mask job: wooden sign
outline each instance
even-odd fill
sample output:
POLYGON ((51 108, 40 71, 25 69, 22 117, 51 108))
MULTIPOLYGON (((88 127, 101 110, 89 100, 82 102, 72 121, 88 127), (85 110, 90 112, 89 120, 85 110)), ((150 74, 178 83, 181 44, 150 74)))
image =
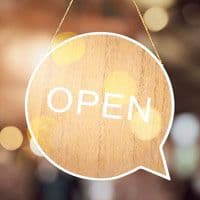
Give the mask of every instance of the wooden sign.
POLYGON ((60 169, 68 173, 78 177, 97 180, 101 179, 105 180, 118 178, 139 170, 143 169, 160 176, 169 179, 169 175, 162 148, 166 140, 172 123, 174 111, 174 100, 172 88, 167 73, 158 59, 146 48, 135 40, 129 38, 118 34, 110 33, 90 33, 76 36, 63 42, 54 49, 46 56, 35 70, 30 80, 26 96, 26 117, 29 129, 38 146, 48 160, 60 169))

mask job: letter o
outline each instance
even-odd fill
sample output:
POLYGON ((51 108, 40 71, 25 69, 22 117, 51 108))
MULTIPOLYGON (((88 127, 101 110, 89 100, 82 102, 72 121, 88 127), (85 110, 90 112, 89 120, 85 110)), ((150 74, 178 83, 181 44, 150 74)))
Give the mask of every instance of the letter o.
POLYGON ((53 89, 49 92, 48 97, 48 107, 53 111, 57 113, 63 113, 67 111, 68 111, 72 104, 72 100, 73 100, 71 93, 67 88, 62 87, 58 87, 53 89), (64 108, 55 108, 52 103, 53 96, 56 95, 54 94, 58 92, 62 92, 66 94, 68 98, 68 102, 64 108))

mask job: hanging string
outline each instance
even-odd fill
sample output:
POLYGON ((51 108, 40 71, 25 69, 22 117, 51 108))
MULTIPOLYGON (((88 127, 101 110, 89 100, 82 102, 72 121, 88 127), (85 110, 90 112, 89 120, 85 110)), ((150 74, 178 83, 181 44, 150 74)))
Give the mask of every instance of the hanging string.
MULTIPOLYGON (((131 1, 134 5, 138 14, 143 25, 149 39, 154 52, 155 52, 156 55, 160 61, 160 63, 161 61, 162 63, 161 58, 155 44, 154 43, 152 37, 148 28, 143 18, 142 13, 139 7, 139 6, 135 0, 131 0, 131 1)), ((51 44, 59 32, 64 22, 64 21, 68 14, 75 0, 71 0, 68 5, 64 14, 55 32, 51 40, 51 44)))
POLYGON ((135 0, 131 0, 132 4, 133 3, 136 8, 136 10, 144 27, 148 37, 152 46, 153 50, 160 61, 160 63, 161 61, 162 63, 161 58, 154 42, 153 41, 152 37, 148 28, 143 18, 142 13, 136 1, 135 0))
POLYGON ((71 0, 68 5, 62 18, 59 24, 58 25, 56 30, 53 36, 52 35, 51 44, 53 42, 60 30, 64 22, 64 21, 68 14, 71 8, 73 3, 74 3, 75 0, 71 0))

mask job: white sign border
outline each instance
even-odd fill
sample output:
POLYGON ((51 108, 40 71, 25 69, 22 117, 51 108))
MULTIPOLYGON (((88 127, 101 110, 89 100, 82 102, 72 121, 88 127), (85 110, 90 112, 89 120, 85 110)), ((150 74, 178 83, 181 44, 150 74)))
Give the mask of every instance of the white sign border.
POLYGON ((117 33, 105 32, 89 32, 91 33, 86 33, 75 36, 64 41, 58 45, 46 54, 36 67, 33 72, 30 78, 27 89, 26 88, 25 101, 25 116, 28 127, 29 130, 32 138, 37 147, 45 158, 52 164, 60 170, 75 177, 88 180, 99 181, 110 181, 125 177, 126 176, 131 174, 141 169, 151 173, 167 180, 171 180, 165 156, 164 157, 163 147, 169 135, 170 130, 172 126, 173 120, 174 119, 175 105, 174 94, 170 79, 163 65, 160 61, 149 49, 139 42, 134 39, 128 37, 117 33), (171 108, 172 110, 167 130, 163 139, 159 147, 161 156, 165 171, 166 175, 147 168, 143 166, 139 166, 136 168, 120 175, 108 178, 95 178, 84 176, 77 174, 71 172, 67 170, 60 166, 51 159, 42 149, 38 143, 32 131, 29 119, 28 110, 28 98, 31 85, 34 78, 37 72, 44 61, 55 51, 62 46, 74 40, 79 39, 86 36, 90 36, 93 35, 108 35, 116 37, 119 37, 128 41, 136 45, 137 45, 146 51, 158 64, 162 70, 167 81, 170 92, 171 98, 171 108))

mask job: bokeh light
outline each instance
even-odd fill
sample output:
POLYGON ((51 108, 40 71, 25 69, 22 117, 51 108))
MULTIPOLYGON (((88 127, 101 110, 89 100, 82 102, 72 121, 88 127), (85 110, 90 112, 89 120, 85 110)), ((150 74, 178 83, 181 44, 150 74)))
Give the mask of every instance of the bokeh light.
POLYGON ((141 6, 145 8, 149 8, 154 6, 168 8, 172 6, 175 2, 175 0, 138 0, 138 2, 141 6))
POLYGON ((192 146, 198 142, 199 135, 200 131, 200 126, 199 121, 197 117, 191 113, 183 113, 176 116, 174 122, 172 129, 172 133, 171 135, 174 142, 176 146, 181 146, 179 147, 185 146, 183 147, 192 146))
POLYGON ((133 133, 137 139, 145 141, 151 140, 157 137, 158 137, 161 132, 162 125, 162 121, 161 114, 156 110, 152 108, 151 109, 149 117, 149 121, 146 123, 141 116, 139 112, 134 113, 133 120, 129 122, 133 133))
POLYGON ((16 150, 21 147, 21 146, 23 142, 23 136, 21 131, 16 127, 15 127, 9 126, 11 127, 5 127, 0 133, 0 144, 7 150, 11 151, 16 150))
POLYGON ((131 76, 131 74, 125 71, 115 71, 111 73, 110 73, 105 80, 104 84, 104 88, 105 92, 110 93, 119 94, 123 94, 125 98, 121 99, 111 99, 110 102, 115 103, 121 104, 124 103, 124 104, 129 103, 130 98, 131 94, 133 97, 136 93, 136 84, 133 78, 133 76, 131 76))
MULTIPOLYGON (((83 39, 77 39, 73 41, 60 47, 54 51, 51 55, 52 58, 57 65, 61 66, 65 66, 81 59, 84 54, 85 50, 85 45, 83 39)), ((76 34, 69 32, 71 33, 64 33, 58 34, 51 44, 51 48, 55 47, 60 44, 64 41, 74 36, 76 34)))
POLYGON ((144 16, 144 20, 146 24, 149 29, 150 30, 155 32, 159 31, 163 29, 167 26, 169 20, 169 16, 167 12, 164 8, 157 7, 153 7, 149 9, 145 12, 144 16))
MULTIPOLYGON (((94 200, 131 200, 136 199, 173 200, 200 199, 200 163, 198 159, 200 143, 199 133, 194 137, 195 126, 186 127, 184 120, 178 124, 184 126, 179 132, 177 139, 173 140, 172 132, 164 147, 165 154, 169 154, 167 161, 172 180, 166 181, 141 170, 136 173, 115 181, 112 183, 108 182, 93 186, 87 187, 94 181, 86 181, 59 173, 58 177, 45 172, 46 167, 42 167, 44 158, 35 157, 30 151, 30 139, 23 142, 23 146, 17 151, 7 151, 0 143, 0 166, 1 170, 0 181, 0 200, 16 199, 35 200, 33 199, 48 200, 56 199, 61 200, 89 199, 94 200)), ((0 37, 1 63, 0 82, 0 113, 1 129, 7 126, 16 126, 26 130, 26 123, 24 119, 24 95, 28 80, 34 67, 46 53, 53 33, 66 6, 67 1, 61 0, 45 0, 41 1, 29 0, 1 0, 0 5, 0 18, 1 22, 0 37)), ((200 82, 199 30, 200 18, 199 0, 136 0, 144 14, 148 8, 157 7, 166 9, 170 17, 169 26, 160 33, 153 34, 153 38, 156 43, 164 64, 173 82, 177 102, 176 107, 176 112, 195 112, 195 117, 199 122, 200 112, 200 94, 199 90, 200 82)), ((63 31, 73 31, 81 33, 91 31, 114 31, 134 38, 149 46, 149 41, 135 8, 130 1, 110 0, 88 0, 84 1, 76 1, 62 27, 63 31)), ((40 126, 40 133, 48 134, 47 128, 40 126)), ((58 44, 53 44, 52 48, 58 44)), ((28 137, 24 136, 24 141, 28 137)), ((66 68, 58 66, 62 69, 66 68)))
POLYGON ((113 185, 113 183, 111 182, 100 182, 94 181, 89 183, 89 192, 88 190, 89 199, 94 200, 109 200, 113 199, 114 190, 113 185))
POLYGON ((51 49, 55 48, 55 47, 64 41, 76 35, 76 33, 72 32, 63 32, 65 33, 61 33, 56 36, 51 43, 51 49))
POLYGON ((27 75, 30 75, 31 70, 35 67, 34 66, 38 64, 39 60, 46 54, 46 50, 47 50, 49 40, 49 36, 46 32, 40 34, 36 33, 31 34, 18 31, 13 29, 12 32, 15 32, 15 34, 9 35, 9 33, 5 39, 6 41, 10 41, 3 45, 3 49, 2 53, 1 51, 2 59, 8 63, 6 68, 13 76, 14 77, 21 81, 27 79, 27 75), (29 48, 27 49, 27 44, 29 48))
POLYGON ((31 128, 37 140, 39 136, 39 135, 43 134, 44 135, 49 135, 47 134, 51 132, 49 131, 54 129, 52 128, 54 128, 56 124, 56 120, 53 118, 46 116, 42 116, 32 119, 30 125, 31 123, 31 128))
POLYGON ((175 148, 174 157, 175 172, 177 176, 178 176, 181 178, 187 178, 191 176, 197 168, 198 163, 199 159, 199 148, 196 146, 192 147, 183 147, 175 148))

